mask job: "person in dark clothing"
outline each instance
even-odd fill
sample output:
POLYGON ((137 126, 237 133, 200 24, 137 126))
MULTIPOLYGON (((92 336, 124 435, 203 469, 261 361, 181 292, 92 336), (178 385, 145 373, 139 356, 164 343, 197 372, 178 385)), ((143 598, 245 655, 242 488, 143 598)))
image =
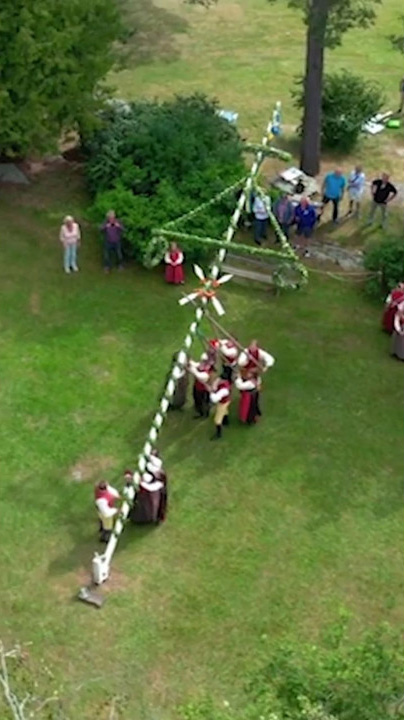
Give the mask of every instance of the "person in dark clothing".
POLYGON ((306 238, 311 237, 317 220, 317 215, 314 207, 307 198, 302 198, 295 211, 295 219, 297 226, 297 234, 306 238))
POLYGON ((123 269, 122 237, 124 229, 120 221, 117 219, 114 211, 110 210, 107 215, 105 223, 100 227, 104 237, 103 259, 104 261, 104 270, 107 274, 110 272, 112 265, 112 256, 115 256, 119 269, 123 269))
POLYGON ((210 385, 214 371, 214 367, 212 363, 212 359, 206 359, 198 363, 191 360, 189 362, 188 369, 194 377, 193 396, 195 411, 196 413, 195 418, 206 418, 209 416, 210 406, 210 385))
POLYGON ((167 511, 167 476, 163 468, 160 458, 156 456, 150 458, 146 468, 146 472, 143 473, 137 490, 133 507, 130 514, 131 521, 135 524, 153 524, 157 525, 165 520, 167 511))
POLYGON ((372 204, 368 222, 368 226, 372 224, 374 220, 376 212, 379 208, 381 215, 381 225, 384 230, 387 220, 387 205, 393 200, 397 194, 397 189, 389 180, 389 175, 386 173, 382 173, 381 178, 375 179, 372 183, 371 188, 372 200, 372 204))
POLYGON ((398 111, 398 113, 402 113, 404 106, 404 77, 403 77, 400 82, 400 105, 398 111))
POLYGON ((295 213, 294 207, 288 195, 283 195, 275 202, 274 207, 274 213, 277 220, 286 238, 289 239, 290 229, 294 221, 294 217, 295 213))

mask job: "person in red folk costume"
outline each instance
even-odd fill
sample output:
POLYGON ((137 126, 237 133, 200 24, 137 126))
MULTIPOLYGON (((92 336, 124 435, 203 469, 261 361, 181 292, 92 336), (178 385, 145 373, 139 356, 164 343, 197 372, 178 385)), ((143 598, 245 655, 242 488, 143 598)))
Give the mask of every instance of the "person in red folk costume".
POLYGON ((253 372, 247 373, 244 379, 240 374, 235 380, 235 385, 240 392, 239 409, 239 418, 241 422, 250 425, 256 423, 261 414, 259 403, 259 393, 261 385, 261 379, 253 372))
POLYGON ((397 311, 394 317, 394 330, 392 336, 392 355, 399 359, 399 360, 404 361, 404 302, 397 306, 397 311))
POLYGON ((100 481, 95 487, 95 504, 97 509, 100 522, 100 541, 108 543, 113 529, 114 519, 119 510, 115 506, 116 501, 120 498, 119 492, 105 481, 100 481))
POLYGON ((404 283, 400 283, 397 287, 393 289, 386 299, 385 303, 385 307, 382 318, 382 327, 387 333, 392 334, 394 330, 394 321, 398 306, 404 301, 404 283))
POLYGON ((206 349, 202 354, 200 360, 205 362, 209 362, 212 366, 216 365, 220 348, 220 341, 217 339, 210 339, 207 344, 206 349))
POLYGON ((136 495, 134 504, 131 514, 131 519, 134 524, 153 524, 157 525, 164 521, 166 517, 167 507, 167 476, 162 466, 162 462, 158 455, 154 455, 149 458, 149 461, 146 466, 146 470, 142 475, 136 495))
POLYGON ((233 381, 233 372, 236 367, 239 354, 238 348, 235 342, 229 339, 219 339, 219 348, 222 361, 222 376, 231 382, 233 381))
POLYGON ((241 373, 245 378, 249 372, 258 375, 263 372, 264 372, 274 365, 275 359, 267 352, 258 346, 257 340, 254 339, 246 349, 240 353, 238 360, 238 364, 241 369, 241 373))
POLYGON ((176 243, 171 243, 169 251, 166 252, 164 259, 166 264, 165 277, 167 283, 174 284, 184 284, 184 273, 183 269, 184 257, 183 253, 176 243))
POLYGON ((214 420, 216 430, 215 435, 210 439, 214 440, 222 437, 222 427, 229 425, 229 415, 228 417, 231 399, 231 382, 227 379, 223 377, 219 377, 213 382, 213 386, 210 395, 210 400, 212 404, 216 405, 214 420))
POLYGON ((193 396, 195 411, 196 412, 195 419, 209 416, 210 404, 209 394, 210 392, 210 385, 215 368, 213 356, 210 357, 206 356, 206 359, 202 359, 199 363, 191 360, 189 362, 189 370, 194 377, 193 396))

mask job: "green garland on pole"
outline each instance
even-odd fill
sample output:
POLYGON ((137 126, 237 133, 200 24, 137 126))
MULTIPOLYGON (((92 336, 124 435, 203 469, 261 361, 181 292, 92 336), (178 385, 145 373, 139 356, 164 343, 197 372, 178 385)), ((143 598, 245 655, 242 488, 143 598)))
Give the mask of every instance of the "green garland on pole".
POLYGON ((168 241, 163 237, 161 233, 156 234, 153 232, 151 240, 143 257, 143 264, 147 269, 151 269, 155 267, 160 264, 166 253, 169 247, 168 241))
POLYGON ((181 224, 199 214, 205 210, 217 204, 222 200, 233 193, 239 188, 244 185, 248 177, 249 176, 244 176, 235 183, 229 186, 208 201, 204 202, 194 209, 175 219, 166 223, 164 226, 165 229, 177 227, 181 224))
POLYGON ((292 159, 292 155, 287 152, 274 147, 270 145, 263 145, 256 143, 245 142, 244 145, 244 152, 258 153, 258 152, 262 153, 264 157, 270 157, 268 156, 277 157, 289 163, 292 159))
MULTIPOLYGON (((242 254, 250 256, 258 256, 284 259, 292 262, 296 262, 296 257, 292 249, 281 251, 269 248, 258 248, 240 243, 231 242, 226 244, 230 250, 234 250, 242 254)), ((221 248, 223 245, 223 240, 191 234, 161 228, 153 231, 153 237, 159 240, 164 237, 171 238, 175 240, 180 240, 209 245, 215 248, 221 248)))

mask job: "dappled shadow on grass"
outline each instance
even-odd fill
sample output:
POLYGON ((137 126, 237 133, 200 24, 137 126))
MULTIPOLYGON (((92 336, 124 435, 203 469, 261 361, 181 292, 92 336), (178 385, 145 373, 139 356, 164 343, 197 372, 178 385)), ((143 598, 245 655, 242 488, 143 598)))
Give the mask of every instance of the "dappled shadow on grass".
MULTIPOLYGON (((88 570, 89 576, 91 572, 91 562, 95 552, 102 554, 107 546, 103 543, 98 542, 98 525, 96 520, 89 531, 85 533, 78 531, 78 527, 73 523, 67 527, 74 543, 67 551, 63 551, 49 564, 48 573, 51 576, 58 576, 73 571, 78 571, 84 569, 88 570)), ((117 545, 117 553, 126 549, 129 545, 138 544, 148 537, 150 533, 158 531, 154 526, 135 526, 129 521, 128 521, 117 545)))
POLYGON ((128 29, 121 48, 121 66, 135 66, 141 64, 146 64, 158 60, 173 61, 179 57, 179 49, 176 44, 175 35, 186 32, 188 24, 184 18, 165 8, 157 6, 152 0, 133 0, 125 3, 124 8, 125 25, 128 29))

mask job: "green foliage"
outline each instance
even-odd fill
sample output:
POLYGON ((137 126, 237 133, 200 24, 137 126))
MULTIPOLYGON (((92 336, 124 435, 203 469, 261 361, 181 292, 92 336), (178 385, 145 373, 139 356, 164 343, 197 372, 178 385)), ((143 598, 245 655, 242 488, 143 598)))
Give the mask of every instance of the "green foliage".
MULTIPOLYGON (((326 148, 349 152, 355 147, 361 132, 362 125, 378 112, 384 103, 384 98, 381 88, 376 84, 368 81, 346 70, 325 75, 323 84, 321 132, 322 146, 326 148)), ((300 79, 298 90, 293 91, 296 106, 300 109, 304 108, 305 98, 302 81, 300 79)))
POLYGON ((398 714, 404 687, 401 668, 404 657, 400 639, 387 625, 364 634, 355 644, 348 639, 346 618, 342 617, 320 640, 319 644, 307 644, 285 643, 272 646, 267 660, 261 671, 255 673, 246 686, 244 702, 233 709, 227 701, 227 709, 214 708, 212 702, 204 700, 198 704, 190 704, 182 710, 183 720, 303 720, 380 720, 394 714, 398 714))
POLYGON ((92 122, 94 108, 102 92, 99 84, 113 64, 112 44, 120 34, 119 14, 115 0, 67 0, 61 3, 54 0, 36 0, 35 4, 20 0, 3 0, 0 7, 0 43, 1 47, 0 68, 0 152, 9 155, 22 155, 30 151, 45 151, 56 146, 62 130, 70 130, 92 122))
MULTIPOLYGON (((93 209, 94 215, 100 220, 108 209, 114 208, 125 225, 127 237, 133 246, 136 257, 142 259, 150 239, 152 230, 190 211, 220 192, 246 173, 242 158, 242 144, 236 129, 217 115, 217 104, 199 95, 181 97, 162 103, 144 101, 132 104, 127 112, 110 107, 103 115, 101 127, 83 142, 88 159, 87 172, 89 188, 95 197, 93 209)), ((189 219, 183 228, 188 232, 197 231, 218 237, 225 231, 230 211, 234 205, 234 197, 229 197, 194 218, 189 219)), ((184 247, 190 260, 206 258, 206 250, 193 245, 184 247)))
MULTIPOLYGON (((341 44, 343 36, 346 32, 353 28, 358 27, 367 28, 375 22, 376 16, 375 5, 380 4, 382 0, 367 0, 364 2, 361 0, 330 0, 327 4, 325 15, 326 22, 325 43, 328 47, 333 48, 341 44)), ((317 7, 322 4, 311 0, 288 0, 288 5, 293 8, 299 10, 303 13, 306 24, 310 22, 313 30, 316 29, 316 17, 317 7)), ((269 0, 273 2, 276 0, 269 0)))
POLYGON ((377 297, 383 297, 400 282, 404 281, 404 246, 401 238, 386 238, 370 244, 365 248, 364 257, 364 264, 366 269, 374 272, 378 272, 378 275, 369 279, 367 283, 367 289, 369 293, 377 297))

